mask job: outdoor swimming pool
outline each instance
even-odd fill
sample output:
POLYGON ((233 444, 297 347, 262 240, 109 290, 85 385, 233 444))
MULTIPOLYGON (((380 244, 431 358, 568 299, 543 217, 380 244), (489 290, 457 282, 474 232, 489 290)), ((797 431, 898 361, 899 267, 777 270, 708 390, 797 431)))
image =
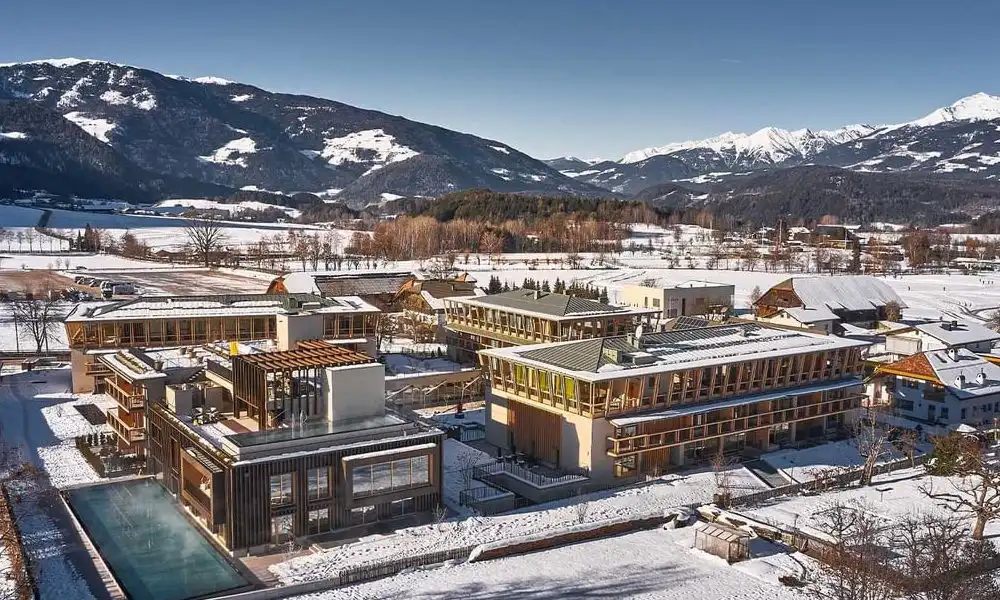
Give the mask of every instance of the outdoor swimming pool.
POLYGON ((249 581, 215 549, 209 541, 184 516, 169 494, 157 483, 147 480, 121 482, 74 489, 65 492, 68 503, 127 595, 133 600, 181 600, 204 597, 250 585, 249 581))

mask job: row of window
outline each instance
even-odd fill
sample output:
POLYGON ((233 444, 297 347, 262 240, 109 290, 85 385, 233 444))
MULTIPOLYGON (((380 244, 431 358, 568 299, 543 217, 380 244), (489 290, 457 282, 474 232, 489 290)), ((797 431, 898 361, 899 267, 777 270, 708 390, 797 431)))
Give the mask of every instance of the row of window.
MULTIPOLYGON (((354 497, 363 497, 390 491, 412 488, 430 484, 430 464, 429 457, 425 455, 358 467, 351 470, 354 497)), ((293 504, 295 500, 294 472, 272 475, 270 479, 270 505, 277 506, 293 504)), ((307 500, 319 500, 331 497, 332 493, 330 471, 329 466, 307 470, 307 500)))
POLYGON ((381 493, 426 485, 430 483, 430 470, 429 457, 427 455, 356 467, 351 470, 351 474, 353 494, 355 498, 373 495, 381 493))
MULTIPOLYGON (((334 530, 334 523, 331 517, 331 511, 329 507, 307 511, 307 524, 306 535, 315 535, 334 530)), ((271 521, 271 530, 272 540, 276 543, 284 542, 294 536, 294 515, 289 515, 272 516, 271 521)), ((377 518, 376 506, 356 507, 350 511, 347 526, 352 526, 375 522, 377 518)), ((411 497, 390 502, 388 518, 394 518, 411 514, 415 512, 415 500, 411 497)))

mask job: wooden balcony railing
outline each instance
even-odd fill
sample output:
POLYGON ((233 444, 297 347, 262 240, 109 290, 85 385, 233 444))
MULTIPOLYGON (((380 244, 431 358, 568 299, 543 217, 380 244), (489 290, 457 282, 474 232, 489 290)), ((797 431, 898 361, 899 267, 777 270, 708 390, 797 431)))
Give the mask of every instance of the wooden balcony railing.
POLYGON ((144 428, 135 426, 121 419, 118 414, 117 409, 110 409, 106 412, 108 423, 114 432, 123 440, 129 444, 144 440, 146 435, 144 428))
POLYGON ((690 426, 671 431, 647 433, 617 438, 612 436, 607 438, 607 455, 614 457, 625 456, 652 449, 671 447, 689 442, 705 440, 767 428, 782 423, 788 423, 837 414, 860 407, 863 395, 852 395, 844 398, 830 400, 797 408, 780 409, 748 416, 694 426, 690 426))

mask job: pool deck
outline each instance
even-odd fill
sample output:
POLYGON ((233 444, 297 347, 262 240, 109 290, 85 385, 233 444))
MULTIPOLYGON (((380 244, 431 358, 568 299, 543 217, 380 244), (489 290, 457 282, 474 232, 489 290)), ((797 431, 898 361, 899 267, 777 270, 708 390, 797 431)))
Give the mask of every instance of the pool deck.
MULTIPOLYGON (((87 579, 89 587, 95 598, 115 600, 126 600, 127 597, 102 558, 84 531, 81 525, 67 505, 66 497, 60 494, 61 505, 60 509, 79 542, 80 550, 74 549, 74 554, 82 554, 79 550, 85 551, 89 560, 89 564, 100 579, 100 584, 92 580, 93 577, 87 579), (99 592, 103 590, 103 595, 99 592)), ((79 567, 79 561, 74 556, 73 564, 79 567)), ((82 555, 77 558, 82 559, 82 555)))

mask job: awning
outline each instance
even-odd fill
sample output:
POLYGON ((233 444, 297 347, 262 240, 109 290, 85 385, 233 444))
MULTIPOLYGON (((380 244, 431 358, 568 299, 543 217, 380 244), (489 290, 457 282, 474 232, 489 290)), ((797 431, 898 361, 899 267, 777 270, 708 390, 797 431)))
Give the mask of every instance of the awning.
POLYGON ((675 408, 631 416, 617 417, 608 419, 610 423, 616 426, 624 426, 659 420, 708 412, 710 411, 781 398, 812 394, 825 391, 861 386, 864 382, 859 378, 850 378, 842 380, 807 386, 777 390, 772 392, 726 399, 720 401, 685 405, 675 408))

